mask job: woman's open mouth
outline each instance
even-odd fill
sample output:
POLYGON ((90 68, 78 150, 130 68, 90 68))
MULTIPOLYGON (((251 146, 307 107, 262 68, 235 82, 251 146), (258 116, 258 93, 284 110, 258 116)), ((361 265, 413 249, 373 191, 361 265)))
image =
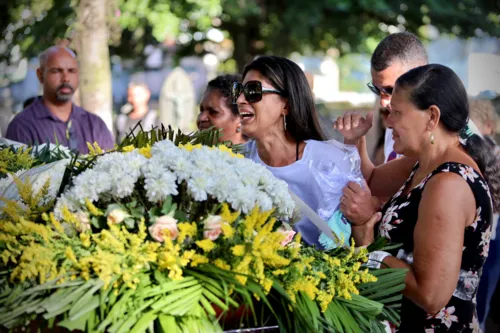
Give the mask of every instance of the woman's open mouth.
POLYGON ((245 121, 250 119, 254 117, 255 115, 255 114, 249 111, 244 110, 240 110, 240 116, 242 119, 242 121, 245 121))

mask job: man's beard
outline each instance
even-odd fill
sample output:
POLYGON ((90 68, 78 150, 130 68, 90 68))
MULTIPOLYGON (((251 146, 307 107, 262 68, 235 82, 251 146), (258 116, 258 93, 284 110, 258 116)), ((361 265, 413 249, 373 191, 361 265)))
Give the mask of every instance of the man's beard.
POLYGON ((64 83, 60 85, 59 85, 56 90, 56 99, 61 102, 66 102, 72 99, 72 97, 74 93, 74 89, 70 84, 64 83), (71 90, 71 92, 69 93, 62 93, 59 91, 63 88, 67 88, 71 90))

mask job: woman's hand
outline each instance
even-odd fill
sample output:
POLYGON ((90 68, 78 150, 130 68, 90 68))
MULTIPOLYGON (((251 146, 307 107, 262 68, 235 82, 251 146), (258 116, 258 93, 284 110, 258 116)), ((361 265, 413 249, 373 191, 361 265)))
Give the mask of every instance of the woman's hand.
POLYGON ((336 119, 333 125, 333 128, 339 131, 344 137, 344 143, 349 144, 356 144, 358 140, 366 134, 372 126, 373 120, 373 112, 369 112, 366 116, 367 117, 363 117, 359 114, 355 113, 346 113, 342 116, 336 119))
POLYGON ((352 236, 354 239, 356 246, 366 246, 370 244, 374 241, 374 228, 378 221, 379 222, 382 217, 382 213, 377 211, 365 224, 357 226, 352 224, 352 236))
POLYGON ((377 212, 371 192, 366 182, 364 180, 362 186, 354 182, 350 182, 344 187, 340 205, 340 210, 352 225, 360 226, 368 222, 373 215, 377 212))

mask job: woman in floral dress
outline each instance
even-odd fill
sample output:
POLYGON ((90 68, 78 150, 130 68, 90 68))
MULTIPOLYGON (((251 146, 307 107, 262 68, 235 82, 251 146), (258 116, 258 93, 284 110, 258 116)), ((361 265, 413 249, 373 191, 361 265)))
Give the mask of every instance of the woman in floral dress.
MULTIPOLYGON (((377 233, 402 246, 389 253, 378 251, 369 257, 374 265, 408 269, 398 332, 479 332, 475 306, 475 298, 482 268, 488 253, 491 228, 492 209, 500 209, 500 168, 480 137, 474 134, 468 127, 469 114, 467 96, 464 86, 454 72, 445 66, 432 64, 416 68, 401 76, 397 81, 391 103, 391 108, 387 123, 394 133, 395 151, 404 157, 375 168, 369 163, 363 163, 363 172, 372 194, 378 197, 391 198, 380 213, 376 213, 366 224, 353 226, 353 234, 357 245, 368 245, 377 233)), ((356 131, 361 132, 372 125, 365 119, 356 119, 357 124, 351 124, 347 115, 336 122, 336 127, 347 137, 353 138, 356 131)), ((357 142, 363 161, 367 159, 365 137, 357 142)), ((345 189, 346 198, 354 194, 345 189)))

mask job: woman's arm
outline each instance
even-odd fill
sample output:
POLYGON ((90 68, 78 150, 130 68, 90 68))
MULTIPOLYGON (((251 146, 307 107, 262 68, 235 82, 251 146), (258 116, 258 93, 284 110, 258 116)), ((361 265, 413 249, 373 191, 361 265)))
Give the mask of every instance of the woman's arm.
POLYGON ((408 177, 412 169, 416 162, 416 160, 405 158, 395 160, 377 167, 372 162, 368 154, 365 135, 372 126, 373 118, 373 113, 369 112, 365 118, 359 114, 347 113, 337 119, 334 124, 334 128, 340 132, 344 137, 344 143, 356 146, 361 159, 361 171, 369 186, 372 195, 382 199, 392 197, 399 189, 408 177))
MULTIPOLYGON (((418 212, 418 220, 414 232, 414 244, 413 263, 409 264, 394 257, 388 256, 382 262, 391 268, 409 268, 406 278, 406 288, 402 293, 429 314, 434 314, 444 307, 449 301, 456 287, 460 270, 464 239, 464 228, 473 221, 475 214, 475 202, 473 194, 467 183, 456 174, 443 173, 433 177, 427 184, 423 193, 418 212)), ((360 243, 368 241, 374 235, 364 230, 365 233, 357 231, 358 237, 361 236, 360 243)))
POLYGON ((390 198, 396 193, 408 178, 417 160, 411 158, 403 157, 375 167, 370 158, 367 151, 366 139, 364 135, 363 137, 359 139, 356 145, 361 159, 361 170, 371 190, 371 194, 379 198, 390 198))

